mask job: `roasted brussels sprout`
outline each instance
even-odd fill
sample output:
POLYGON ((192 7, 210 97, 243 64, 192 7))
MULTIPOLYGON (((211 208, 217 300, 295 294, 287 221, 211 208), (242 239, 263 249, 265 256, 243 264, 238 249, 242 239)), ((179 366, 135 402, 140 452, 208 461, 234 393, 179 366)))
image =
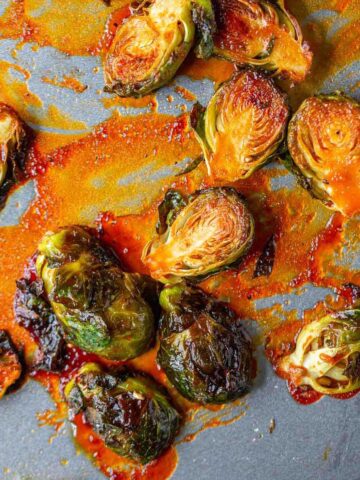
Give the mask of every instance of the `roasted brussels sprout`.
POLYGON ((22 371, 22 367, 17 350, 12 343, 10 338, 8 334, 4 331, 0 329, 0 399, 5 395, 7 391, 17 383, 21 376, 22 371))
POLYGON ((185 59, 196 41, 196 55, 207 59, 213 52, 213 36, 216 24, 211 0, 151 0, 147 1, 143 0, 132 4, 133 15, 122 24, 118 29, 105 60, 105 69, 106 91, 116 93, 122 97, 132 96, 136 97, 145 95, 169 82, 185 59))
POLYGON ((183 283, 166 287, 160 295, 160 303, 163 309, 163 313, 160 324, 160 347, 157 359, 159 364, 165 371, 170 381, 182 395, 192 401, 203 404, 211 403, 220 404, 232 401, 240 397, 249 391, 253 366, 251 345, 243 333, 240 321, 232 310, 223 303, 217 301, 204 293, 197 287, 188 286, 183 283))
POLYGON ((137 279, 130 274, 123 272, 111 252, 103 247, 90 231, 82 227, 72 226, 45 235, 38 246, 39 255, 36 261, 37 273, 44 283, 44 287, 56 315, 62 324, 67 339, 84 350, 115 360, 124 360, 138 356, 149 348, 153 342, 155 331, 155 321, 151 308, 142 297, 137 285, 137 279))
POLYGON ((215 39, 215 53, 239 65, 249 65, 261 68, 296 82, 302 81, 310 70, 312 59, 312 55, 306 42, 303 41, 302 33, 299 25, 295 18, 286 10, 283 0, 216 0, 218 29, 215 39))
POLYGON ((157 458, 164 450, 170 446, 179 429, 181 418, 179 414, 172 404, 166 392, 150 378, 139 374, 126 371, 112 373, 104 370, 98 364, 86 364, 74 379, 69 382, 65 389, 65 396, 69 406, 69 415, 71 420, 79 412, 84 412, 86 420, 101 437, 107 446, 121 456, 128 457, 145 464, 157 458))
POLYGON ((19 175, 19 171, 23 167, 24 157, 24 150, 27 134, 23 123, 12 108, 0 102, 0 208, 4 204, 7 192, 19 175))
POLYGON ((17 323, 28 330, 38 346, 38 350, 31 366, 32 370, 41 370, 55 372, 61 371, 65 363, 66 348, 66 344, 62 327, 53 310, 46 296, 42 280, 37 278, 31 274, 20 279, 16 282, 17 287, 14 304, 17 323))
POLYGON ((177 282, 186 277, 191 280, 198 281, 236 263, 246 254, 252 243, 254 235, 254 222, 251 214, 235 189, 222 187, 199 191, 186 198, 176 191, 172 190, 168 191, 164 200, 159 207, 159 218, 158 231, 159 235, 145 246, 142 257, 143 262, 149 269, 152 277, 165 283, 177 282))
POLYGON ((360 212, 360 197, 359 193, 360 177, 360 104, 356 101, 336 93, 329 95, 321 95, 306 99, 290 121, 288 133, 288 146, 292 161, 288 156, 285 163, 298 177, 302 185, 327 206, 349 216, 360 212))
POLYGON ((192 122, 199 141, 203 148, 209 169, 215 178, 225 181, 234 181, 247 178, 273 156, 284 139, 289 112, 285 95, 278 90, 272 80, 260 72, 249 70, 243 70, 237 74, 229 81, 223 84, 213 97, 204 113, 194 110, 192 117, 192 122))
POLYGON ((331 314, 304 326, 297 338, 295 351, 290 355, 283 358, 280 364, 280 370, 295 386, 308 385, 318 392, 329 395, 347 393, 360 388, 360 310, 350 310, 331 314))

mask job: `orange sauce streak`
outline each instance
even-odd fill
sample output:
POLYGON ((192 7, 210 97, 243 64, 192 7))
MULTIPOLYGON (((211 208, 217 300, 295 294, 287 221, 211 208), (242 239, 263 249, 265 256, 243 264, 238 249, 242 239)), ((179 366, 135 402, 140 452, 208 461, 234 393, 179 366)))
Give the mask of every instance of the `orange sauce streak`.
POLYGON ((24 9, 23 0, 12 0, 2 16, 0 18, 0 38, 20 38, 23 32, 23 23, 22 21, 24 13, 24 9))
POLYGON ((131 98, 133 97, 125 98, 118 97, 116 96, 103 98, 102 102, 105 108, 109 109, 110 108, 118 107, 133 108, 149 108, 151 111, 155 111, 157 107, 157 101, 155 95, 149 95, 139 98, 131 98))
POLYGON ((104 45, 104 28, 110 29, 109 22, 116 18, 115 12, 127 4, 129 0, 113 0, 110 6, 106 6, 103 1, 83 0, 74 0, 70 1, 54 0, 44 7, 42 0, 25 0, 23 14, 21 18, 23 23, 22 40, 27 41, 34 41, 43 46, 49 45, 72 55, 86 55, 97 54, 104 45))
POLYGON ((12 63, 6 61, 0 60, 0 101, 5 103, 13 107, 25 121, 31 122, 35 121, 36 115, 30 112, 29 107, 36 109, 42 107, 42 102, 40 98, 30 90, 27 82, 30 77, 30 73, 26 70, 12 63))
POLYGON ((186 75, 195 80, 200 80, 206 78, 213 80, 218 85, 231 77, 236 70, 234 65, 226 61, 214 58, 207 60, 196 59, 191 54, 179 71, 179 75, 186 75))
POLYGON ((177 93, 183 98, 188 101, 194 101, 196 100, 196 96, 191 92, 187 89, 181 86, 176 86, 175 89, 176 93, 177 93))
POLYGON ((347 9, 351 2, 351 0, 338 0, 335 6, 335 8, 338 12, 342 13, 345 9, 347 9))
POLYGON ((87 88, 87 86, 85 85, 77 79, 73 77, 70 77, 66 75, 64 75, 62 80, 59 80, 57 76, 53 78, 45 77, 47 76, 42 77, 42 81, 45 83, 56 86, 69 89, 77 93, 83 93, 87 88))

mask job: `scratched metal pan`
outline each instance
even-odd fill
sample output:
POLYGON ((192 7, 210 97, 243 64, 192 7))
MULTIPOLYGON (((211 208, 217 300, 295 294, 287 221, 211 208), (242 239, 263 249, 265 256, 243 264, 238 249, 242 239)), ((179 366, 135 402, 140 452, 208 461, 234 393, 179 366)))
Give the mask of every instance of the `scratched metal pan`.
MULTIPOLYGON (((360 395, 347 401, 335 401, 328 398, 307 407, 297 404, 288 393, 284 383, 274 375, 260 348, 257 353, 259 370, 254 389, 241 405, 228 411, 229 417, 236 416, 239 420, 225 427, 207 430, 199 434, 193 443, 178 443, 179 464, 173 478, 177 480, 241 480, 360 480, 360 395), (276 427, 272 434, 268 431, 271 419, 275 419, 276 427)), ((1 439, 0 444, 0 478, 6 480, 94 480, 103 478, 86 457, 77 454, 68 425, 53 438, 53 427, 45 426, 40 428, 36 414, 52 408, 52 402, 43 388, 35 382, 29 382, 16 394, 8 396, 0 404, 1 439)), ((33 48, 34 44, 26 44, 13 56, 16 40, 2 39, 0 43, 0 59, 21 66, 32 73, 28 81, 30 90, 40 97, 43 105, 31 112, 34 120, 32 126, 35 130, 44 129, 57 132, 56 126, 47 126, 45 119, 49 105, 55 104, 64 112, 90 128, 109 117, 112 112, 104 108, 102 100, 107 94, 99 94, 103 83, 100 61, 97 56, 71 57, 52 47, 33 48), (75 71, 79 79, 89 87, 80 95, 40 81, 44 76, 73 75, 75 71)), ((162 89, 157 95, 160 113, 180 114, 179 105, 185 102, 176 92, 175 85, 182 85, 195 94, 201 103, 206 104, 215 88, 210 80, 194 81, 186 77, 177 77, 174 85, 162 89), (171 104, 165 99, 170 93, 175 99, 171 104)), ((330 290, 309 285, 288 295, 264 298, 256 306, 260 310, 281 302, 286 310, 297 310, 298 314, 335 294, 330 290)), ((360 98, 360 60, 324 78, 320 91, 340 89, 356 97, 360 98)), ((30 181, 13 194, 0 216, 0 226, 16 225, 36 194, 34 183, 30 181)), ((330 45, 332 37, 348 20, 333 9, 309 11, 302 19, 303 26, 321 24, 326 30, 324 37, 330 45)), ((130 204, 120 206, 123 212, 137 211, 148 192, 142 193, 140 171, 122 181, 133 185, 132 191, 139 192, 130 204)), ((187 160, 180 159, 178 164, 165 170, 154 170, 150 175, 153 185, 152 197, 158 196, 158 180, 180 172, 187 160)), ((339 261, 347 264, 349 269, 359 269, 360 244, 353 244, 339 261)), ((273 182, 273 189, 295 188, 292 176, 286 175, 273 182)), ((39 8, 32 12, 35 17, 50 5, 51 0, 35 2, 39 8)), ((121 107, 122 115, 143 113, 147 108, 134 109, 121 107)), ((198 417, 183 434, 194 432, 201 425, 202 419, 198 417)), ((11 74, 18 81, 24 81, 21 70, 12 69, 11 74)), ((6 9, 11 0, 0 0, 0 16, 6 9)), ((84 133, 80 127, 77 131, 62 131, 58 133, 84 133)))

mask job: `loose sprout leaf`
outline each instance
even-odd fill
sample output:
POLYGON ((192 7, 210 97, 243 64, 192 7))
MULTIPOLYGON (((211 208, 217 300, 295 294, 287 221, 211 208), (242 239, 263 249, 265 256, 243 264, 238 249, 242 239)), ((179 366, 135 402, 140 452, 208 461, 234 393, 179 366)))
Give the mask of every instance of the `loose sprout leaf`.
POLYGON ((192 48, 197 37, 198 43, 197 54, 208 58, 212 52, 212 36, 214 28, 214 17, 210 0, 173 0, 169 2, 165 0, 154 0, 150 2, 138 2, 132 9, 133 15, 118 27, 116 34, 105 59, 105 69, 106 91, 114 92, 123 97, 133 96, 137 97, 145 95, 167 83, 172 79, 192 48), (197 23, 197 29, 194 23, 194 19, 197 23))
POLYGON ((252 370, 252 351, 250 343, 244 334, 240 321, 229 307, 205 294, 200 289, 183 284, 164 288, 161 294, 160 301, 163 311, 160 326, 160 347, 157 359, 160 365, 165 371, 169 379, 182 395, 192 401, 203 404, 211 403, 220 404, 232 401, 248 392, 251 384, 252 370))
POLYGON ((184 203, 181 195, 173 191, 168 192, 159 210, 160 216, 160 225, 162 233, 156 237, 146 245, 143 251, 142 260, 149 270, 152 277, 164 283, 171 282, 178 282, 182 277, 194 281, 198 281, 223 269, 228 268, 238 263, 248 251, 252 243, 254 235, 254 222, 251 214, 235 189, 224 187, 218 187, 200 191, 188 197, 184 203))
POLYGON ((288 147, 292 160, 288 157, 286 161, 287 167, 296 174, 301 183, 314 197, 319 199, 329 208, 340 211, 345 215, 350 216, 360 213, 360 197, 358 193, 358 187, 360 183, 360 104, 354 100, 337 93, 328 95, 321 95, 309 98, 304 101, 289 123, 288 136, 288 147))
POLYGON ((56 372, 61 371, 64 365, 66 350, 66 344, 62 327, 57 318, 45 294, 43 282, 38 278, 31 279, 27 278, 23 278, 17 281, 17 287, 14 305, 17 323, 27 329, 38 345, 39 350, 32 369, 56 372))
POLYGON ((193 107, 190 113, 190 123, 194 131, 194 133, 203 151, 204 159, 207 165, 207 169, 209 170, 208 160, 211 152, 211 149, 207 142, 205 130, 205 116, 206 108, 202 106, 199 102, 196 102, 193 107))
POLYGON ((189 163, 185 169, 176 175, 177 177, 180 176, 190 173, 198 167, 201 163, 205 161, 205 159, 204 155, 200 155, 194 160, 190 162, 189 163))
POLYGON ((157 233, 161 234, 165 233, 167 229, 171 226, 180 212, 187 204, 187 200, 179 191, 170 189, 166 193, 164 199, 160 204, 158 208, 158 215, 159 219, 156 228, 157 233))
POLYGON ((104 247, 89 229, 78 226, 71 226, 45 234, 38 247, 39 253, 36 262, 37 275, 42 279, 46 293, 57 318, 61 323, 67 340, 86 351, 100 355, 113 360, 124 360, 135 357, 146 351, 152 345, 155 334, 155 318, 150 306, 144 299, 139 289, 139 277, 123 271, 111 251, 104 247))
POLYGON ((324 394, 332 395, 352 392, 360 387, 360 310, 348 310, 325 316, 304 326, 297 337, 295 351, 281 360, 280 369, 283 375, 295 386, 309 386, 318 392, 324 394))
POLYGON ((234 75, 232 79, 222 85, 210 101, 203 116, 198 106, 192 114, 192 124, 195 128, 195 133, 203 149, 211 173, 216 179, 224 181, 234 181, 247 178, 257 169, 264 165, 268 161, 282 148, 289 115, 289 109, 286 97, 276 86, 273 81, 262 73, 247 69, 241 71, 234 75))
POLYGON ((143 375, 125 370, 115 372, 107 371, 95 364, 86 364, 72 381, 65 387, 65 396, 69 406, 69 415, 72 420, 77 413, 83 412, 87 421, 100 436, 108 447, 118 454, 145 464, 155 459, 167 448, 171 445, 180 426, 181 418, 164 389, 150 378, 143 375))
POLYGON ((257 278, 261 276, 270 276, 272 272, 274 264, 275 259, 276 243, 274 235, 272 235, 267 241, 261 254, 257 261, 253 277, 257 278))
POLYGON ((0 399, 12 388, 13 388, 20 378, 22 373, 22 367, 18 353, 9 336, 6 331, 0 330, 0 399))
POLYGON ((295 82, 303 81, 310 69, 312 61, 312 55, 307 44, 303 39, 300 27, 297 21, 286 9, 283 1, 257 0, 216 0, 215 2, 218 30, 214 40, 215 44, 214 53, 239 65, 248 65, 266 70, 282 77, 286 77, 295 82))

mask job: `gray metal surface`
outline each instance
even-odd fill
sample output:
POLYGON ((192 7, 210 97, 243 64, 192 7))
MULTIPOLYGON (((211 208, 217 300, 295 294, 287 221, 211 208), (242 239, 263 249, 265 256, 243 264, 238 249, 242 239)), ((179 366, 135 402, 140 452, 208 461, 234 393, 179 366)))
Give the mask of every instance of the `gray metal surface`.
MULTIPOLYGON (((338 401, 327 398, 306 408, 295 403, 288 393, 284 382, 275 377, 260 348, 258 352, 259 372, 254 389, 238 409, 245 414, 240 420, 228 426, 204 431, 198 435, 193 443, 178 443, 179 464, 173 478, 179 480, 360 480, 360 396, 347 401, 338 401), (269 433, 270 419, 275 419, 276 427, 273 433, 269 433)), ((54 407, 44 388, 34 382, 30 382, 15 395, 8 396, 0 403, 0 480, 95 480, 104 478, 84 455, 77 455, 68 424, 53 438, 54 428, 48 426, 38 427, 37 413, 54 407)), ((100 65, 100 59, 95 57, 69 57, 50 47, 40 48, 34 52, 29 44, 24 46, 15 60, 10 54, 16 42, 11 40, 0 40, 0 58, 17 63, 32 72, 28 87, 44 101, 40 110, 33 112, 39 121, 32 126, 36 129, 54 130, 47 126, 46 111, 49 104, 56 104, 73 118, 84 121, 90 128, 109 117, 112 112, 104 108, 98 90, 102 88, 102 71, 94 75, 93 68, 100 65), (72 74, 75 68, 78 76, 89 88, 81 95, 41 82, 42 75, 52 76, 59 72, 72 74)), ((269 297, 258 301, 257 308, 262 309, 285 300, 290 300, 289 309, 297 308, 299 312, 314 305, 333 292, 309 285, 299 291, 285 297, 269 297)), ((5 210, 0 215, 0 226, 15 225, 35 195, 34 184, 29 182, 10 199, 5 210)), ((179 105, 185 102, 175 91, 174 86, 163 88, 158 95, 159 111, 179 114, 179 105), (176 98, 171 105, 165 100, 169 92, 176 98)), ((350 84, 354 86, 354 75, 360 79, 358 62, 354 64, 323 84, 323 91, 349 87, 349 73, 353 73, 350 84)), ((175 80, 198 95, 198 100, 205 104, 210 97, 214 88, 211 81, 194 82, 184 76, 175 80)), ((293 187, 293 177, 288 176, 274 179, 273 189, 293 187)), ((352 247, 347 259, 353 268, 359 268, 359 251, 352 247)), ((155 173, 156 177, 176 174, 178 167, 155 173)), ((123 114, 143 113, 144 109, 122 109, 123 114)), ((134 209, 143 201, 140 188, 134 209)), ((338 16, 333 25, 334 32, 342 20, 338 16)), ((0 0, 0 13, 9 2, 0 0)), ((360 87, 350 93, 354 96, 360 96, 360 87)), ((196 431, 196 425, 188 425, 189 431, 196 431)), ((323 15, 331 17, 331 12, 323 11, 323 15)), ((13 70, 14 78, 20 73, 13 70)), ((317 21, 316 17, 305 20, 317 21)))
MULTIPOLYGON (((178 444, 179 464, 173 480, 223 480, 359 480, 360 454, 359 448, 360 430, 360 396, 346 402, 327 399, 307 407, 296 404, 287 392, 283 382, 274 376, 267 362, 260 361, 260 371, 255 388, 246 401, 249 407, 244 417, 232 425, 203 432, 191 443, 178 444), (269 423, 274 418, 277 425, 273 433, 269 434, 269 423)), ((83 455, 76 455, 70 430, 65 428, 49 443, 54 431, 51 427, 38 427, 35 414, 53 406, 46 393, 40 385, 31 382, 22 391, 5 399, 0 408, 0 419, 2 427, 2 435, 0 451, 0 478, 7 480, 99 480, 103 477, 83 455)))

